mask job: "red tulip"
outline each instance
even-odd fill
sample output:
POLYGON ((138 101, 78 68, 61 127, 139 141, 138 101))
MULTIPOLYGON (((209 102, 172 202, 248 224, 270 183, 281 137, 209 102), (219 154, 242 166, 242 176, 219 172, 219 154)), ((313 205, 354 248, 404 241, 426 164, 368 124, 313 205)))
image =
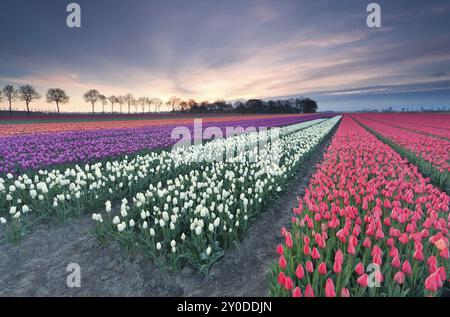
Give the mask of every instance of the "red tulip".
POLYGON ((410 264, 408 260, 405 260, 402 265, 402 270, 405 274, 410 275, 412 274, 412 270, 410 264))
POLYGON ((304 297, 315 297, 314 291, 313 290, 310 284, 309 283, 306 287, 304 294, 304 297))
POLYGON ((277 254, 282 255, 283 255, 284 251, 283 246, 280 244, 279 244, 276 251, 277 251, 277 254))
POLYGON ((282 254, 279 259, 279 266, 282 267, 280 268, 284 270, 286 267, 287 263, 285 258, 282 254))
POLYGON ((366 274, 361 275, 357 280, 357 283, 362 287, 367 287, 368 285, 368 275, 366 274))
POLYGON ((292 295, 294 297, 302 297, 302 294, 300 289, 298 286, 293 290, 292 295))
POLYGON ((285 278, 286 278, 284 273, 282 272, 280 272, 278 276, 278 284, 283 287, 285 284, 285 278))
POLYGON ((405 279, 405 275, 402 271, 398 271, 394 276, 394 281, 398 283, 400 285, 402 285, 403 284, 405 279))
POLYGON ((326 282, 325 289, 325 296, 328 297, 336 297, 335 287, 332 279, 330 278, 328 278, 326 282))
POLYGON ((357 264, 355 270, 355 272, 359 275, 365 274, 364 273, 364 267, 362 263, 361 262, 357 264))
POLYGON ((285 280, 285 287, 287 291, 288 289, 288 291, 292 289, 293 287, 293 282, 291 278, 290 277, 286 277, 285 280))
POLYGON ((302 265, 300 264, 299 263, 295 271, 295 275, 296 275, 298 279, 303 279, 304 275, 304 270, 302 265))

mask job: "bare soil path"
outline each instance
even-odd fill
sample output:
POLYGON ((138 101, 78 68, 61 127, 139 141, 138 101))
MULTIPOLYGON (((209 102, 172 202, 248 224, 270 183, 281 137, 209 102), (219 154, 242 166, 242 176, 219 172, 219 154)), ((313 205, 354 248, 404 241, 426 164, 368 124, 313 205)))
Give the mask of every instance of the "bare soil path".
POLYGON ((164 272, 148 261, 138 256, 133 258, 124 255, 121 249, 113 243, 102 245, 92 233, 94 223, 89 216, 63 224, 47 224, 39 226, 17 246, 0 241, 0 296, 266 296, 268 287, 268 270, 271 264, 277 260, 276 247, 281 241, 280 230, 282 226, 289 226, 293 207, 297 202, 297 196, 302 196, 316 165, 322 158, 329 141, 320 146, 300 168, 295 179, 291 181, 289 190, 282 195, 277 204, 254 221, 241 243, 232 249, 226 250, 225 254, 212 268, 210 274, 206 276, 198 273, 188 266, 180 272, 164 272), (81 288, 70 288, 65 284, 68 274, 66 270, 68 263, 79 263, 81 270, 81 288))

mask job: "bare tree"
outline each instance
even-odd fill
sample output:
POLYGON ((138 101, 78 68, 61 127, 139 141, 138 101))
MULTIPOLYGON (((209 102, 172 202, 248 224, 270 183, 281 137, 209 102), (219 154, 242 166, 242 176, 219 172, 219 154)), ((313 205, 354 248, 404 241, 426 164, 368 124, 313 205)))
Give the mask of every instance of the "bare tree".
POLYGON ((147 97, 141 97, 138 99, 138 103, 141 105, 142 111, 142 113, 145 113, 145 108, 147 104, 148 106, 149 101, 149 98, 147 97))
POLYGON ((122 109, 124 104, 126 103, 126 99, 125 96, 118 96, 117 99, 118 104, 119 102, 120 108, 120 113, 122 113, 122 109))
POLYGON ((66 94, 64 90, 57 88, 52 88, 48 90, 46 96, 48 104, 49 103, 55 102, 57 107, 57 112, 59 116, 60 112, 59 104, 64 104, 68 102, 69 98, 66 94))
POLYGON ((177 110, 182 100, 181 98, 175 96, 171 96, 173 97, 170 97, 166 104, 171 108, 173 112, 177 110))
POLYGON ((125 102, 127 103, 128 107, 128 114, 130 114, 130 108, 134 101, 134 96, 132 94, 128 93, 129 94, 125 95, 125 102))
POLYGON ((100 95, 99 98, 102 105, 102 114, 104 114, 105 113, 104 108, 108 103, 108 100, 106 96, 102 95, 100 95))
POLYGON ((18 95, 18 93, 12 85, 7 84, 3 89, 3 93, 9 103, 9 110, 11 117, 12 115, 12 102, 17 99, 18 95))
POLYGON ((113 95, 110 95, 108 99, 111 104, 111 110, 113 114, 114 112, 114 104, 119 102, 118 98, 119 100, 119 98, 113 95))
POLYGON ((161 99, 157 98, 154 98, 150 99, 150 104, 153 105, 154 108, 156 112, 159 112, 161 105, 162 107, 163 101, 161 99))
POLYGON ((30 85, 22 85, 24 86, 20 86, 18 91, 20 99, 25 102, 27 110, 27 115, 31 115, 30 114, 29 104, 34 100, 40 99, 41 95, 37 92, 36 92, 35 88, 30 85))
POLYGON ((83 97, 84 97, 85 102, 90 103, 91 103, 92 109, 92 114, 95 115, 95 103, 100 100, 100 94, 98 90, 92 89, 85 93, 83 97))

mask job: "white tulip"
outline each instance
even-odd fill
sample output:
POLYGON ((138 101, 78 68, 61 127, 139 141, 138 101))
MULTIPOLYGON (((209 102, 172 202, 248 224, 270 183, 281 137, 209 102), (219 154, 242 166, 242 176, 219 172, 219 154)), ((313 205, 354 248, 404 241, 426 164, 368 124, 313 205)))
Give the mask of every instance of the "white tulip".
POLYGON ((5 224, 7 221, 4 217, 0 217, 0 222, 1 224, 5 224))
POLYGON ((161 249, 161 244, 159 241, 156 245, 156 249, 159 250, 161 249))
POLYGON ((120 223, 120 218, 117 216, 116 215, 113 219, 113 224, 116 225, 120 223))
POLYGON ((111 212, 111 202, 109 201, 108 200, 105 204, 105 208, 106 212, 109 212, 107 213, 111 212))
POLYGON ((150 234, 152 237, 155 236, 155 230, 152 228, 151 227, 149 231, 150 233, 150 234))
POLYGON ((210 246, 208 246, 208 248, 206 250, 206 254, 209 256, 211 254, 211 250, 212 251, 210 246))
POLYGON ((121 222, 123 223, 119 223, 117 226, 118 231, 120 232, 124 231, 126 227, 125 223, 121 222))

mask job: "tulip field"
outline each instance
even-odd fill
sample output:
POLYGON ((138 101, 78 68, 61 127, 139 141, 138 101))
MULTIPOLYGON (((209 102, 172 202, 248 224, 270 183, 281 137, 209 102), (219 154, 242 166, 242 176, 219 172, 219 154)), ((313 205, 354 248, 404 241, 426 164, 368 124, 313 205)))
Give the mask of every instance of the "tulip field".
MULTIPOLYGON (((448 142, 436 136, 435 148, 419 142, 425 136, 422 132, 414 134, 405 128, 397 131, 387 122, 379 123, 374 115, 345 115, 322 162, 313 176, 305 194, 293 208, 292 228, 280 228, 285 243, 280 244, 276 251, 279 257, 271 272, 270 294, 276 296, 312 297, 317 296, 439 296, 448 280, 450 268, 449 255, 449 228, 450 220, 449 207, 450 197, 418 172, 418 168, 411 164, 391 147, 381 141, 358 122, 364 124, 435 165, 438 170, 446 172, 445 158, 448 158, 448 142), (442 151, 447 145, 447 153, 442 151)), ((442 131, 448 129, 450 125, 442 124, 442 131)))
POLYGON ((199 131, 194 117, 167 116, 104 120, 76 119, 28 122, 24 119, 8 122, 0 121, 0 244, 16 244, 18 248, 42 223, 54 228, 87 216, 97 241, 101 244, 112 243, 121 247, 123 255, 140 254, 160 268, 176 273, 189 265, 198 274, 205 274, 251 232, 252 226, 266 211, 277 208, 284 194, 301 190, 291 184, 301 169, 310 169, 312 176, 296 201, 288 202, 293 211, 285 221, 290 224, 270 234, 281 238, 281 243, 273 246, 272 265, 267 265, 267 294, 271 296, 306 297, 417 296, 441 296, 449 291, 450 265, 449 259, 450 197, 450 114, 390 113, 368 113, 346 114, 319 113, 283 115, 243 115, 203 116, 199 131), (177 146, 179 128, 189 133, 192 142, 177 146), (322 148, 324 153, 315 166, 304 163, 322 148), (230 127, 240 127, 239 133, 221 138, 216 133, 226 134, 230 127))

